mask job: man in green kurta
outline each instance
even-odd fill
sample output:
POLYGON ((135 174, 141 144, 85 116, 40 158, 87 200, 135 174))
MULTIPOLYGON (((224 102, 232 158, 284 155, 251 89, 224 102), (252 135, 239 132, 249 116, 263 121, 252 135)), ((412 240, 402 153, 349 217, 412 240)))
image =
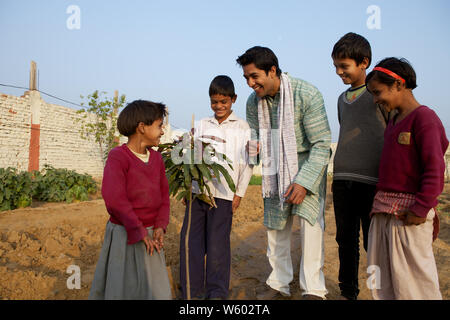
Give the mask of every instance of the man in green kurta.
POLYGON ((280 70, 277 57, 269 48, 253 47, 248 50, 236 60, 242 67, 247 84, 255 91, 248 97, 246 110, 248 122, 252 131, 253 147, 249 146, 250 156, 257 156, 262 163, 263 183, 262 187, 264 204, 264 224, 268 230, 268 241, 267 254, 272 271, 267 280, 268 289, 258 295, 257 299, 273 299, 290 296, 289 284, 293 278, 293 271, 290 253, 290 240, 293 217, 299 216, 301 243, 301 258, 299 280, 305 299, 324 299, 327 293, 323 271, 324 254, 323 239, 327 168, 330 155, 331 134, 322 95, 314 86, 303 80, 294 78, 280 70))

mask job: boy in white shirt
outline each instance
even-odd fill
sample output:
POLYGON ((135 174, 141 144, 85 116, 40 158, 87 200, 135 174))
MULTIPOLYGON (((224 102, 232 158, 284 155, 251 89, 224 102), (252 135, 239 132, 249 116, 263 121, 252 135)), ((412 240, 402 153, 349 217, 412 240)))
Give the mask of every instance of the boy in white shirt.
MULTIPOLYGON (((195 131, 195 136, 203 141, 211 143, 217 151, 225 154, 232 162, 233 170, 223 161, 219 162, 228 172, 232 178, 236 187, 236 193, 232 192, 225 181, 224 176, 220 177, 220 182, 215 178, 207 182, 218 208, 211 208, 209 204, 197 199, 192 202, 189 238, 189 268, 190 296, 194 299, 227 299, 229 288, 231 258, 230 239, 232 216, 239 206, 241 199, 244 195, 252 174, 252 167, 249 163, 246 146, 250 138, 250 128, 247 122, 236 115, 231 109, 237 97, 232 80, 227 76, 220 75, 214 78, 210 85, 209 92, 211 108, 214 112, 214 117, 202 119, 195 131)), ((187 205, 185 217, 180 237, 180 279, 183 299, 187 298, 185 241, 187 226, 187 205)), ((198 193, 198 189, 194 184, 193 191, 198 193)))

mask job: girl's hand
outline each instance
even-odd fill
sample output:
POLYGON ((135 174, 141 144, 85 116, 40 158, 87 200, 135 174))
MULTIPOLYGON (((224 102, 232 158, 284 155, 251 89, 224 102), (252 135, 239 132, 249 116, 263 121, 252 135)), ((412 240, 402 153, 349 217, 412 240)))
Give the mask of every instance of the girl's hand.
POLYGON ((153 241, 149 235, 146 235, 142 240, 144 243, 146 247, 146 250, 148 254, 152 255, 154 250, 155 245, 154 245, 153 241))
POLYGON ((426 217, 420 217, 415 215, 415 214, 408 210, 404 211, 398 212, 398 218, 403 221, 405 225, 419 225, 425 222, 426 221, 426 217))
POLYGON ((155 247, 159 254, 160 252, 160 251, 164 246, 164 230, 161 228, 156 228, 153 233, 153 243, 155 246, 155 247))

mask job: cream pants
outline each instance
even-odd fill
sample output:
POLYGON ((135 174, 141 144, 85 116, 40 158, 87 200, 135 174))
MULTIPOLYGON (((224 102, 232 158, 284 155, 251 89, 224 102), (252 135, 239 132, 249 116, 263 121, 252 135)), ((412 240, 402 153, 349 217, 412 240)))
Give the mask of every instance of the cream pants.
POLYGON ((372 218, 369 231, 368 248, 368 266, 371 267, 373 280, 371 286, 373 298, 377 300, 401 300, 405 299, 412 300, 426 300, 430 299, 441 300, 442 298, 439 288, 438 275, 432 247, 433 221, 435 212, 432 208, 428 213, 426 222, 417 226, 415 225, 406 226, 392 214, 376 213, 372 218))
MULTIPOLYGON (((301 257, 299 276, 300 287, 303 291, 303 295, 310 294, 324 298, 327 293, 323 271, 324 258, 323 235, 324 230, 323 211, 323 207, 314 227, 304 219, 300 217, 301 257)), ((288 219, 285 228, 281 230, 268 229, 267 233, 268 237, 267 257, 272 268, 272 272, 266 282, 271 287, 281 292, 286 295, 290 295, 289 284, 293 279, 293 269, 291 257, 291 232, 294 216, 290 215, 288 219)))

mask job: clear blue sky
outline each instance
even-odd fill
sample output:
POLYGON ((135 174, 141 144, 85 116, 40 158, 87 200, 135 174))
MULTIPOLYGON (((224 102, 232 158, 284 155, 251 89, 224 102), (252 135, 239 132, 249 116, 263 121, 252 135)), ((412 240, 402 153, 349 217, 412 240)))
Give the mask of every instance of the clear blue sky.
MULTIPOLYGON (((448 136, 450 132, 450 91, 447 79, 450 73, 450 0, 415 1, 350 0, 332 1, 212 1, 108 1, 0 0, 0 83, 28 87, 30 60, 36 60, 39 72, 39 90, 80 104, 80 94, 87 95, 97 89, 112 95, 116 89, 127 96, 127 100, 144 99, 164 102, 170 109, 170 123, 176 127, 189 128, 193 112, 197 119, 211 115, 208 93, 209 82, 218 74, 227 74, 234 80, 238 98, 233 108, 238 115, 245 118, 245 101, 252 91, 245 83, 241 69, 235 62, 236 58, 255 44, 270 47, 278 57, 281 69, 314 84, 323 93, 334 142, 338 136, 336 101, 339 94, 347 88, 335 74, 330 55, 334 43, 344 34, 351 31, 365 36, 371 44, 373 53, 372 69, 376 62, 387 56, 406 57, 417 71, 418 87, 414 92, 417 99, 435 110, 443 122, 448 136), (371 4, 380 7, 381 29, 369 29, 366 22, 371 15, 365 11, 371 4), (66 23, 70 16, 66 11, 71 4, 80 7, 80 29, 68 30, 66 23)), ((24 90, 0 87, 2 93, 21 95, 24 90)), ((76 107, 42 95, 47 102, 76 107)))

